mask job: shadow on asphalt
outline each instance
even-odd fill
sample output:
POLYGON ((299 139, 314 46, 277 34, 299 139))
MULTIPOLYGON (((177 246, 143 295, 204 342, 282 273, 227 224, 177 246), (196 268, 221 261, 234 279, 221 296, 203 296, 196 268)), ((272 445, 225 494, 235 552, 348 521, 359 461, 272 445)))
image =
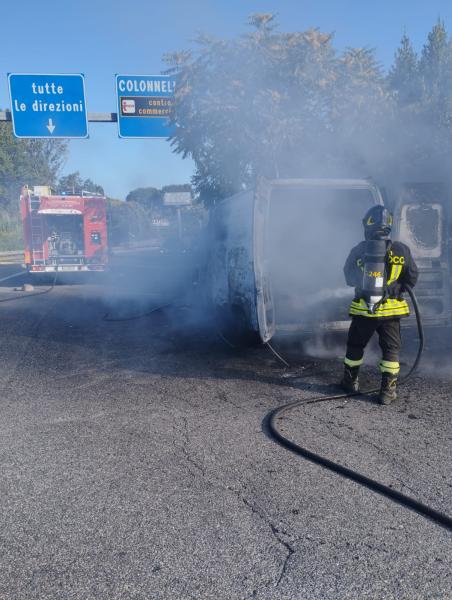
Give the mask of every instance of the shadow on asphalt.
MULTIPOLYGON (((266 346, 230 348, 220 337, 212 317, 205 308, 195 310, 179 299, 180 307, 167 306, 167 298, 152 303, 132 301, 112 309, 109 298, 102 298, 102 288, 97 289, 97 297, 92 295, 92 288, 88 289, 81 286, 76 290, 61 286, 52 293, 52 311, 40 326, 41 335, 26 327, 16 329, 14 335, 37 338, 42 336, 43 352, 35 359, 37 368, 46 370, 50 367, 46 358, 45 347, 48 340, 61 344, 86 348, 87 352, 94 350, 97 356, 103 357, 107 354, 111 371, 119 372, 125 370, 148 375, 155 374, 167 377, 208 379, 243 380, 274 384, 309 392, 312 397, 341 393, 336 382, 341 375, 342 367, 340 360, 322 359, 299 355, 289 369, 283 367, 266 346), (314 381, 320 378, 325 382, 314 381)), ((43 309, 33 305, 33 298, 24 294, 24 300, 29 298, 31 302, 10 303, 3 305, 12 320, 20 320, 21 311, 39 312, 43 309)), ((99 368, 103 365, 100 357, 99 368)))
MULTIPOLYGON (((96 349, 99 356, 105 356, 105 349, 115 369, 175 377, 182 377, 249 380, 270 383, 310 392, 312 396, 340 393, 336 381, 341 377, 342 365, 341 354, 345 346, 346 332, 334 341, 335 346, 329 357, 317 358, 303 354, 303 345, 295 338, 291 344, 281 346, 281 351, 292 366, 288 370, 279 364, 267 348, 261 346, 249 348, 231 347, 219 336, 212 316, 192 285, 188 294, 181 286, 169 286, 163 295, 160 280, 151 288, 143 276, 141 280, 122 280, 117 273, 111 272, 107 277, 74 279, 57 281, 57 288, 46 297, 52 298, 52 312, 45 318, 46 328, 41 327, 44 338, 64 344, 96 349), (133 296, 134 282, 141 285, 139 295, 133 296), (321 377, 326 384, 314 380, 321 377), (151 311, 163 305, 163 310, 151 311)), ((10 318, 20 320, 21 311, 38 312, 44 308, 32 303, 52 285, 52 278, 47 278, 47 285, 38 285, 35 292, 6 292, 6 288, 36 281, 31 275, 25 273, 20 277, 0 282, 0 287, 5 289, 6 296, 0 295, 0 301, 4 298, 25 300, 16 305, 13 301, 3 304, 10 318)), ((379 376, 376 369, 365 369, 362 387, 376 387, 379 376)), ((0 279, 16 272, 19 265, 0 265, 0 279)), ((432 357, 439 350, 443 356, 446 345, 437 343, 429 353, 432 357)), ((24 327, 15 329, 15 335, 27 336, 32 334, 24 327)), ((407 356, 406 362, 410 364, 411 348, 405 348, 407 356)), ((375 359, 368 353, 369 362, 377 364, 375 359)), ((373 402, 373 398, 362 398, 362 401, 373 402)), ((44 370, 48 364, 42 358, 44 370)))

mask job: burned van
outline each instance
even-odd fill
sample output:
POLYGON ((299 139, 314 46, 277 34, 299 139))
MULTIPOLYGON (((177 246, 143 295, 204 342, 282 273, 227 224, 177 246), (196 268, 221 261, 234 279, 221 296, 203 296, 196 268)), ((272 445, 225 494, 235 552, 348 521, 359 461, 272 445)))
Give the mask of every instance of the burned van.
MULTIPOLYGON (((348 329, 348 309, 354 290, 345 285, 343 267, 350 249, 363 239, 362 217, 372 205, 383 204, 382 194, 375 183, 366 179, 290 179, 285 180, 261 180, 256 188, 231 197, 218 204, 213 213, 211 223, 211 253, 209 269, 210 295, 221 327, 228 334, 267 342, 275 334, 301 334, 324 330, 348 329)), ((395 213, 394 239, 399 238, 411 247, 421 272, 417 290, 425 322, 432 325, 446 325, 450 323, 450 276, 448 255, 447 210, 443 194, 432 188, 405 186, 399 195, 395 213)))
POLYGON ((382 196, 377 186, 370 180, 340 179, 282 179, 276 180, 261 180, 256 188, 226 199, 217 206, 212 217, 212 250, 210 266, 211 298, 223 325, 231 333, 255 337, 266 343, 275 333, 294 333, 312 330, 319 327, 346 327, 348 322, 347 310, 354 291, 344 284, 343 266, 350 249, 362 239, 362 216, 372 205, 383 204, 382 196))

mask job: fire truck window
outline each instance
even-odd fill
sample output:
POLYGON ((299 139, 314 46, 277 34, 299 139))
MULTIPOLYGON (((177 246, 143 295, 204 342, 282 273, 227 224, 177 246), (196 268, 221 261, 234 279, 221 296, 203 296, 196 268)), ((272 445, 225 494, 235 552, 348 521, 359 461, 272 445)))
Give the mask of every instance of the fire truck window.
POLYGON ((94 244, 101 244, 101 236, 100 232, 92 232, 91 235, 91 242, 94 244))

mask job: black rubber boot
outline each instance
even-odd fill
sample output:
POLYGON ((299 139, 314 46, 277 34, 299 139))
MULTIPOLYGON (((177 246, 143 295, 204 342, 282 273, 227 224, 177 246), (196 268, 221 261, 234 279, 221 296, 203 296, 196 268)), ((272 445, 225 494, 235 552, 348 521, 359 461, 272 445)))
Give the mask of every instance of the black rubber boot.
POLYGON ((388 373, 383 373, 382 378, 379 398, 380 404, 385 405, 389 405, 397 399, 397 376, 392 375, 388 373))
POLYGON ((359 380, 358 375, 359 371, 359 367, 350 367, 346 365, 344 367, 344 374, 342 379, 340 383, 341 388, 345 391, 350 393, 359 391, 359 380))

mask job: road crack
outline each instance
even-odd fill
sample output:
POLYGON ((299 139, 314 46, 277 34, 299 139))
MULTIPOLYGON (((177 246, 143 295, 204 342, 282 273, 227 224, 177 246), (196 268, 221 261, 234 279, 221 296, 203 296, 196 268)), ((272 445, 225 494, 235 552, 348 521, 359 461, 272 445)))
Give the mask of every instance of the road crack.
POLYGON ((181 443, 177 444, 177 439, 174 440, 174 445, 182 454, 185 459, 189 464, 189 472, 194 477, 201 475, 207 485, 221 489, 234 495, 239 500, 250 510, 252 514, 258 516, 268 527, 272 535, 279 545, 284 548, 285 556, 278 576, 274 584, 277 588, 287 573, 290 559, 296 551, 291 542, 288 532, 280 526, 277 526, 261 507, 247 498, 244 494, 246 490, 246 485, 240 481, 241 489, 224 482, 211 474, 207 476, 205 467, 193 458, 189 448, 190 444, 190 440, 188 424, 188 420, 186 416, 182 416, 181 419, 183 426, 176 429, 181 443))
POLYGON ((280 545, 284 547, 286 552, 286 556, 281 568, 279 576, 274 587, 278 587, 286 574, 288 567, 289 560, 296 551, 290 543, 284 539, 284 536, 288 537, 287 531, 279 529, 268 517, 261 508, 251 502, 245 497, 238 494, 239 497, 246 506, 263 521, 268 525, 274 537, 280 545))
POLYGON ((217 395, 218 399, 232 406, 237 409, 242 410, 244 410, 244 407, 237 404, 232 401, 229 397, 226 392, 222 391, 220 391, 217 395))
POLYGON ((193 470, 189 469, 189 472, 194 476, 201 474, 201 476, 205 478, 206 473, 203 465, 202 465, 192 457, 191 453, 189 449, 190 443, 188 428, 188 421, 186 416, 182 416, 181 419, 184 426, 178 430, 179 437, 176 436, 173 442, 174 446, 179 449, 182 453, 187 462, 197 471, 193 473, 193 470), (181 440, 181 445, 177 444, 177 439, 181 440))

